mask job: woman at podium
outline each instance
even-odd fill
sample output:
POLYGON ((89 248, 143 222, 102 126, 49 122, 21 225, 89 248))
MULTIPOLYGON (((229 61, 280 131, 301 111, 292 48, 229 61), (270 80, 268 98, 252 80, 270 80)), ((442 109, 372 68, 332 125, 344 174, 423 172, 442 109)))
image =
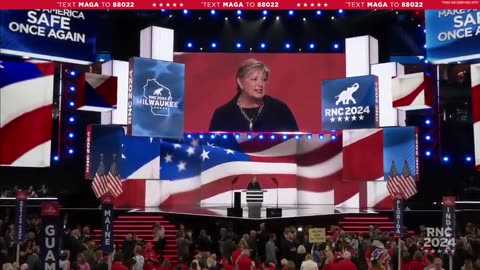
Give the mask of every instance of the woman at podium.
POLYGON ((257 180, 256 176, 254 176, 251 182, 248 184, 247 189, 248 190, 261 190, 261 187, 257 180))

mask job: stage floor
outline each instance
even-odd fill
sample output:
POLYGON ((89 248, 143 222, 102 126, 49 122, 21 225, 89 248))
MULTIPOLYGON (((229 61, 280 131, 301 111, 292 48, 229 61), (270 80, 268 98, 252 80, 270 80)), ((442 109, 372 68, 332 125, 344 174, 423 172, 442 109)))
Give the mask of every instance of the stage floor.
MULTIPOLYGON (((278 205, 279 208, 282 208, 282 218, 304 217, 329 215, 344 214, 378 214, 378 212, 373 210, 369 210, 349 208, 337 208, 332 205, 278 205)), ((228 217, 227 212, 227 208, 231 207, 231 205, 202 205, 204 206, 192 207, 183 207, 179 206, 171 207, 149 208, 139 208, 130 210, 129 212, 154 213, 164 213, 181 214, 203 216, 228 217)), ((267 219, 266 209, 272 207, 276 207, 276 205, 264 205, 261 210, 261 215, 260 219, 267 219)), ((245 204, 243 207, 243 219, 248 219, 248 209, 245 204)), ((241 218, 239 217, 229 217, 232 218, 241 218)))

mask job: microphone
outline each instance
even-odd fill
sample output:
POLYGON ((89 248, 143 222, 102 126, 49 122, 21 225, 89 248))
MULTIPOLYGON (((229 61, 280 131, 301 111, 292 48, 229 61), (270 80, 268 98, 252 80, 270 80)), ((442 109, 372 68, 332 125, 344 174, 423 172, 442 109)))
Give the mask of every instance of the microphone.
POLYGON ((238 176, 234 178, 231 183, 233 186, 239 179, 239 177, 238 176))
POLYGON ((278 185, 278 182, 276 178, 274 177, 272 177, 272 181, 273 181, 275 185, 278 185))

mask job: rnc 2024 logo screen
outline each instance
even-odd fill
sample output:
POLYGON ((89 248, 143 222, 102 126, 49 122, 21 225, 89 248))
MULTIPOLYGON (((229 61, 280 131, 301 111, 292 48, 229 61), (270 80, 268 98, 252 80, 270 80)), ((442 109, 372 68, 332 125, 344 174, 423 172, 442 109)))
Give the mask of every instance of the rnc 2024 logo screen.
POLYGON ((355 129, 364 128, 374 128, 378 126, 378 82, 376 76, 368 75, 370 76, 363 76, 346 78, 334 80, 327 80, 322 82, 322 129, 327 130, 355 129))

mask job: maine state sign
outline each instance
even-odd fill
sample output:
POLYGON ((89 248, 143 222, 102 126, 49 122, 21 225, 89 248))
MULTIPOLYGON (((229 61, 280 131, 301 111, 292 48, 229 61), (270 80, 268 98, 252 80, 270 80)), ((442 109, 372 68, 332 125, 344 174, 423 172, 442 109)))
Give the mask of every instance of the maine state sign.
POLYGON ((321 97, 322 101, 322 130, 329 130, 358 129, 370 128, 374 128, 378 127, 379 118, 378 93, 378 81, 377 76, 369 75, 367 76, 362 76, 322 81, 321 97))

